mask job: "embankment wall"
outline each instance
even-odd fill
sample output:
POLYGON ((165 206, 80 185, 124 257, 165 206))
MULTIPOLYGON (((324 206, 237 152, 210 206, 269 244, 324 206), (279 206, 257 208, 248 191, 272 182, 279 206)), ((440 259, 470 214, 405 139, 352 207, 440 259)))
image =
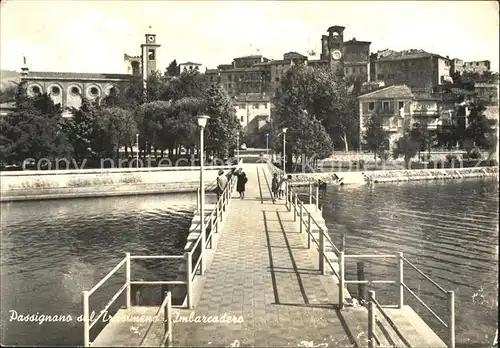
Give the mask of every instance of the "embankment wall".
MULTIPOLYGON (((147 194, 153 194, 194 191, 199 187, 200 173, 200 167, 162 167, 158 168, 131 168, 86 170, 30 171, 0 172, 0 201, 32 200, 89 197, 147 194)), ((204 181, 208 190, 216 179, 218 170, 222 169, 226 172, 234 167, 231 166, 215 166, 204 169, 204 181)))

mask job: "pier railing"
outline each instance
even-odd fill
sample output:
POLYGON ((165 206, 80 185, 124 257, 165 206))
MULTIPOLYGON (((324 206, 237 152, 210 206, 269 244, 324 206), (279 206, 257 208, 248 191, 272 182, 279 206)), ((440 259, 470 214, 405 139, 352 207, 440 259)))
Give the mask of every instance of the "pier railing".
MULTIPOLYGON (((455 302, 454 291, 448 291, 433 280, 403 256, 401 252, 397 254, 375 254, 365 255, 345 254, 345 236, 341 234, 341 243, 338 248, 329 236, 327 226, 319 222, 314 216, 314 212, 321 212, 319 205, 319 189, 313 194, 312 184, 310 185, 308 198, 310 205, 306 206, 299 198, 299 194, 293 190, 292 186, 286 185, 286 206, 288 210, 293 212, 294 222, 300 216, 300 232, 306 231, 308 240, 308 248, 311 248, 311 239, 318 245, 319 257, 319 270, 324 275, 326 263, 339 281, 339 305, 341 309, 345 306, 346 288, 347 284, 363 284, 367 285, 378 284, 393 284, 398 286, 398 300, 397 307, 401 309, 404 305, 404 295, 405 289, 411 295, 442 325, 449 331, 446 340, 448 348, 455 348, 455 302), (379 259, 381 258, 392 258, 396 260, 398 269, 398 278, 394 280, 345 280, 345 269, 346 259, 379 259), (405 265, 416 271, 438 290, 447 296, 447 318, 443 319, 411 289, 404 281, 404 269, 405 265), (318 240, 312 233, 318 232, 318 240)), ((377 301, 373 292, 372 303, 367 306, 375 305, 384 316, 389 318, 377 301)), ((368 327, 374 328, 372 321, 368 327)), ((388 318, 389 323, 393 322, 388 318)), ((371 344, 375 344, 374 340, 371 344)))
MULTIPOLYGON (((84 347, 90 347, 92 343, 90 339, 90 331, 97 323, 101 319, 108 314, 109 309, 124 292, 126 293, 125 306, 127 309, 132 307, 131 301, 132 297, 131 290, 131 285, 179 285, 186 286, 186 304, 188 308, 192 308, 192 283, 195 277, 198 273, 203 274, 202 261, 206 256, 205 250, 212 247, 212 241, 213 233, 218 233, 222 222, 224 213, 231 198, 231 193, 235 184, 235 180, 233 174, 229 179, 226 187, 217 201, 216 205, 208 215, 204 216, 204 212, 199 215, 205 219, 205 231, 200 231, 197 237, 192 243, 190 248, 181 255, 151 255, 147 256, 126 254, 124 258, 105 276, 91 289, 82 293, 83 297, 83 319, 84 347), (184 262, 186 275, 184 280, 164 280, 160 281, 146 280, 131 280, 131 261, 139 259, 154 259, 181 260, 184 262), (97 316, 90 312, 90 297, 110 279, 115 274, 124 267, 125 269, 125 282, 111 298, 97 316), (198 257, 193 256, 198 252, 198 257), (202 238, 204 233, 206 238, 202 238), (201 243, 203 239, 206 243, 201 243)), ((164 335, 162 341, 162 345, 172 343, 172 323, 171 319, 172 297, 168 290, 155 318, 160 316, 163 309, 164 313, 164 335)), ((197 208, 199 213, 201 212, 198 203, 197 208)))

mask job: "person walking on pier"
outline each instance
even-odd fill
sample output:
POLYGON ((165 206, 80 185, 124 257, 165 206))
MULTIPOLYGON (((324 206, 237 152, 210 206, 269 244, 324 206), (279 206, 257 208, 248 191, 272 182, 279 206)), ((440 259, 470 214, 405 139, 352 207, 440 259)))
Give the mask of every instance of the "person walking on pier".
POLYGON ((287 179, 286 177, 282 175, 280 180, 279 187, 279 197, 280 199, 284 198, 285 192, 285 190, 287 179))
POLYGON ((245 191, 245 186, 248 180, 245 173, 244 172, 240 172, 238 175, 237 180, 237 190, 240 195, 240 199, 244 199, 245 191))
POLYGON ((273 176, 271 188, 272 192, 273 200, 275 200, 279 198, 278 196, 279 190, 279 185, 278 174, 274 172, 273 176))
POLYGON ((227 183, 227 179, 225 175, 223 170, 219 170, 217 180, 216 195, 217 193, 217 201, 219 200, 226 187, 227 183))

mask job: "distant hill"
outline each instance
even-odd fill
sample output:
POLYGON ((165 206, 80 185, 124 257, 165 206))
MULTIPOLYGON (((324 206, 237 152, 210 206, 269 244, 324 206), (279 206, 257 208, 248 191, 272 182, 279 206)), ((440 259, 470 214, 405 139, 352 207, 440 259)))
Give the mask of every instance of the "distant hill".
POLYGON ((10 86, 16 86, 16 84, 20 82, 20 73, 15 71, 9 70, 0 70, 0 89, 3 90, 9 87, 10 86))

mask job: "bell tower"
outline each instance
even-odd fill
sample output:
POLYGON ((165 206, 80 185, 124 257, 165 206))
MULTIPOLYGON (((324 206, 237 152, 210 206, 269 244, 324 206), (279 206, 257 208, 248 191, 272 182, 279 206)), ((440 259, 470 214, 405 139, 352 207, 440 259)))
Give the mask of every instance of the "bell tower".
POLYGON ((343 41, 343 34, 345 27, 341 26, 333 26, 328 29, 328 38, 329 64, 330 68, 334 71, 340 76, 344 76, 344 72, 343 41))
POLYGON ((145 43, 141 45, 141 56, 142 76, 143 80, 147 80, 150 75, 157 70, 157 50, 161 45, 156 43, 156 34, 145 34, 145 43))

